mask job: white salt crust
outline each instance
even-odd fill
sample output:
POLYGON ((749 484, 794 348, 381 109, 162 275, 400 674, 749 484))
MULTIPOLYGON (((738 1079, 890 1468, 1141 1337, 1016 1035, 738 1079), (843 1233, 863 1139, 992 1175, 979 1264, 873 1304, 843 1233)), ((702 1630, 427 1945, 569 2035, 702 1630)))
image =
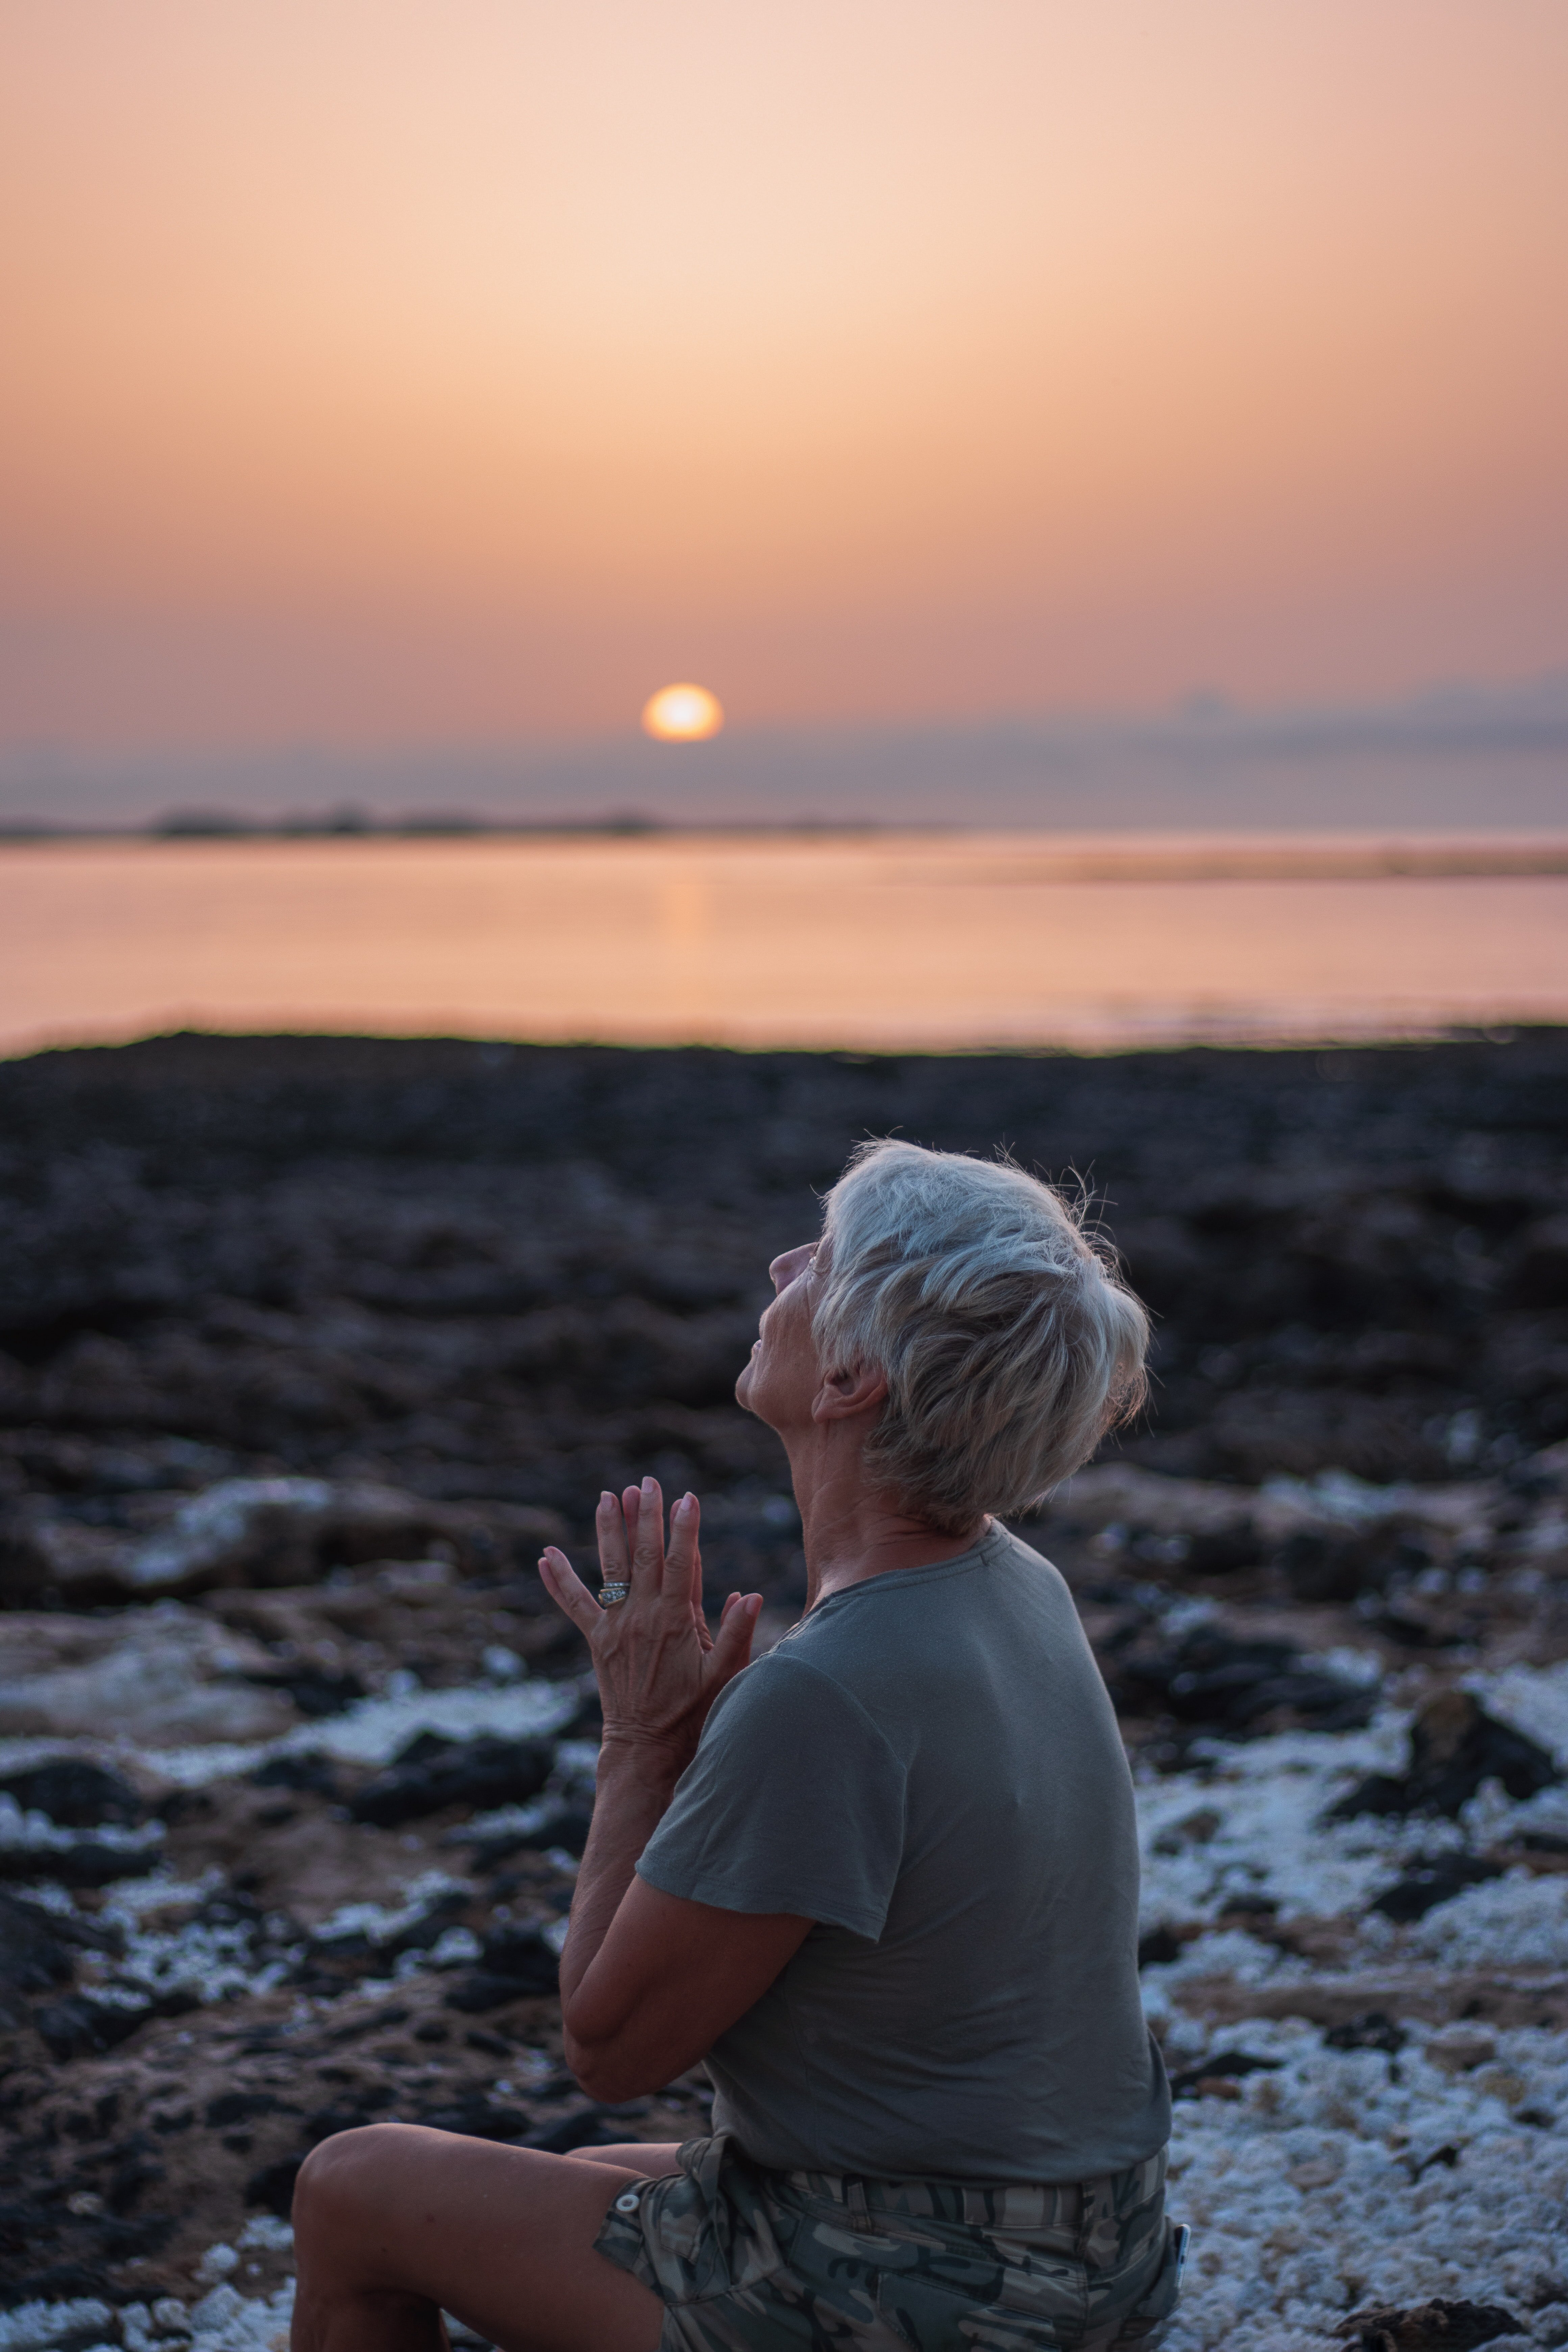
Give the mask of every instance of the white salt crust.
POLYGON ((395 1696, 367 1698, 333 1716, 300 1726, 276 1739, 247 1746, 223 1744, 142 1751, 141 1760, 165 1779, 186 1787, 247 1773, 274 1756, 319 1751, 346 1762, 384 1766, 421 1731, 429 1730, 458 1740, 485 1734, 512 1738, 550 1737, 578 1711, 583 1695, 579 1683, 537 1680, 451 1689, 400 1691, 395 1696))
MULTIPOLYGON (((1369 2302, 1411 2305, 1436 2295, 1503 2305, 1522 2322, 1526 2343, 1568 2347, 1568 2033, 1536 2028, 1483 2032, 1495 2050, 1464 2072, 1437 2062, 1443 2030, 1412 2022, 1400 2053, 1333 2051, 1303 2021, 1246 2020, 1217 2031, 1184 2013, 1172 1997, 1198 1976, 1283 1983, 1314 1970, 1258 1937, 1209 1926, 1171 1964, 1144 1970, 1146 2007, 1162 2020, 1173 2068, 1237 2048, 1280 2063, 1236 2082, 1238 2096, 1180 2101, 1173 2130, 1170 2212, 1194 2231, 1182 2305, 1163 2343, 1177 2352, 1320 2352, 1335 2322, 1369 2302)), ((1402 1766, 1407 1718, 1389 1709, 1367 1731, 1331 1736, 1293 1733, 1234 1748, 1215 1745, 1198 1769, 1140 1786, 1144 1926, 1212 1923, 1241 1895, 1268 1895, 1279 1919, 1345 1917, 1350 1969, 1393 1959, 1432 1967, 1554 1965, 1568 1961, 1568 1878, 1516 1872, 1471 1888, 1402 1929, 1365 1908, 1414 1855, 1502 1842, 1531 1828, 1568 1835, 1568 1788, 1515 1805, 1495 1783, 1483 1788, 1458 1822, 1324 1821, 1326 1809, 1363 1773, 1402 1766)), ((100 2302, 30 2305, 0 2316, 0 2352, 286 2352, 292 2288, 248 2298, 236 2285, 237 2249, 222 2246, 204 2258, 211 2289, 189 2306, 172 2299, 115 2312, 100 2302)), ((535 1705, 549 1692, 554 1723, 577 1704, 574 1686, 529 1685, 378 1700, 258 1750, 184 1750, 179 1760, 194 1780, 249 1769, 260 1754, 309 1746, 382 1762, 419 1728, 543 1732, 552 1727, 535 1705)), ((247 1977, 223 1928, 156 1930, 156 1910, 216 1890, 152 1879, 123 1883, 110 1899, 148 1981, 194 1981, 209 2000, 247 1977)), ((1488 1708, 1568 1761, 1568 1664, 1472 1678, 1488 1708)), ((563 1745, 554 1779, 592 1783, 593 1743, 563 1745)), ((368 1906, 376 1918, 338 1916, 334 1927, 386 1934, 405 1915, 368 1906)), ((284 2224, 250 2221, 237 2247, 283 2246, 284 2224)), ((46 1885, 40 1898, 66 1909, 69 1896, 46 1885)))
MULTIPOLYGON (((1366 1773, 1397 1771, 1405 1760, 1408 1717, 1385 1709, 1366 1731, 1336 1735, 1291 1733, 1234 1747, 1209 1744, 1193 1770, 1142 1780, 1138 1792, 1142 1868, 1141 1923, 1144 1929, 1212 1922, 1249 1897, 1271 1900, 1279 1922, 1342 1917, 1352 1937, 1345 1966, 1377 1965, 1396 1952, 1408 1960, 1450 1968, 1568 1963, 1568 1876, 1533 1876, 1523 1867, 1469 1889, 1402 1929, 1367 1907, 1416 1857, 1510 1842, 1531 1832, 1568 1835, 1568 1784, 1517 1804, 1494 1782, 1486 1783, 1457 1820, 1363 1817, 1338 1822, 1326 1819, 1331 1807, 1366 1773)), ((1175 1963, 1144 1971, 1146 2004, 1154 2016, 1164 2012, 1170 1990, 1186 1977, 1234 1972, 1247 1981, 1308 1972, 1305 1963, 1233 1932, 1202 1937, 1175 1963)), ((1568 1770, 1568 1664, 1537 1671, 1515 1668, 1480 1690, 1483 1701, 1551 1750, 1568 1770)))
POLYGON ((1224 2046, 1285 2061, 1279 2072, 1255 2074, 1237 2084, 1241 2097, 1179 2102, 1173 2137, 1169 2211, 1194 2231, 1182 2305, 1164 2343, 1175 2352, 1323 2352, 1324 2335, 1349 2313, 1373 2302, 1409 2306, 1437 2295, 1504 2305, 1528 2328, 1527 2343, 1568 2344, 1568 2034, 1533 2029, 1495 2033, 1496 2058, 1455 2076, 1422 2054, 1435 2030, 1416 2027, 1399 2054, 1326 2050, 1317 2029, 1289 2020, 1226 2028, 1224 2046))
POLYGON ((276 1756, 322 1752, 346 1763, 384 1766, 421 1731, 430 1730, 458 1740, 485 1734, 506 1738, 550 1738, 577 1713, 585 1692, 581 1680, 551 1681, 542 1678, 434 1690, 405 1686, 396 1684, 387 1695, 365 1698, 329 1717, 302 1723, 279 1737, 255 1742, 214 1742, 160 1749, 126 1740, 98 1740, 62 1733, 0 1738, 0 1771, 17 1771, 66 1752, 89 1758, 110 1767, 140 1764, 169 1782, 190 1788, 247 1774, 276 1756))

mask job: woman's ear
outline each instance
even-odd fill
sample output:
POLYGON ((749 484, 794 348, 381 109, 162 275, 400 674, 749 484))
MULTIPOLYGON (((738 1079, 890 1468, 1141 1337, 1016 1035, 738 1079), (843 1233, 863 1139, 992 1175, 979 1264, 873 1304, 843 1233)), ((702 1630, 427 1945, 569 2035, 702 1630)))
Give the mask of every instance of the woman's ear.
POLYGON ((879 1409, 888 1397, 889 1386, 886 1373, 871 1366, 859 1366, 853 1370, 828 1372, 812 1403, 812 1419, 818 1423, 847 1419, 879 1409))

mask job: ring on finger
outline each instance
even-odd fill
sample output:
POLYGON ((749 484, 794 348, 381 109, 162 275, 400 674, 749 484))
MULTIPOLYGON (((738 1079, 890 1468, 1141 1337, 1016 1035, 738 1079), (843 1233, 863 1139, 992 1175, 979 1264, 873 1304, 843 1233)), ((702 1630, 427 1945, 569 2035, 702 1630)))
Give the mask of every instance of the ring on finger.
POLYGON ((628 1582, 616 1581, 605 1581, 600 1588, 598 1597, 601 1606, 607 1608, 624 1603, 628 1599, 630 1588, 628 1582))

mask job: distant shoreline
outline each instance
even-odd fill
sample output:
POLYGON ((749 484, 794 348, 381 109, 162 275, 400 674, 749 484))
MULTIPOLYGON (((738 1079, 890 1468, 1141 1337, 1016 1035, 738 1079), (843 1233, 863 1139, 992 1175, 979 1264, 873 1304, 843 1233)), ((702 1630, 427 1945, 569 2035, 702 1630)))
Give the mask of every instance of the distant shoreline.
POLYGON ((1568 875, 1568 835, 1393 835, 1385 829, 1365 834, 1104 834, 952 824, 886 824, 868 820, 679 824, 628 814, 593 820, 526 822, 437 816, 383 821, 347 812, 262 824, 177 811, 148 825, 121 827, 0 824, 0 850, 117 845, 132 847, 362 845, 432 846, 487 841, 542 845, 563 842, 670 845, 729 842, 797 846, 813 842, 990 841, 1007 845, 1008 861, 985 878, 998 884, 1126 882, 1498 878, 1568 875))

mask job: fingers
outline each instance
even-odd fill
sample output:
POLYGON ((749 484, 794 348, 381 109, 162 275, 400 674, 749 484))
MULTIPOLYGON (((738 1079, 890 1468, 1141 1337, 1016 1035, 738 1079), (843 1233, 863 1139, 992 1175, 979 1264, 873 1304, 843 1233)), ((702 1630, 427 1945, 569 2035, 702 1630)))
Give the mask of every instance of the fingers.
POLYGON ((637 1486, 627 1486, 618 1498, 607 1490, 602 1492, 595 1511, 595 1525, 602 1574, 606 1581, 625 1581, 656 1595, 667 1590, 667 1567, 674 1563, 675 1573, 668 1579, 668 1589, 683 1598, 691 1593, 696 1609, 700 1610, 700 1568, 697 1547, 698 1505, 694 1496, 683 1497, 672 1516, 671 1546, 668 1563, 664 1540, 663 1499, 658 1482, 649 1475, 637 1486), (683 1515, 683 1507, 689 1504, 689 1526, 683 1515))
POLYGON ((575 1574, 564 1554, 558 1548, 549 1547, 539 1561, 540 1574, 552 1598, 584 1635, 589 1639, 603 1620, 605 1613, 575 1574))
POLYGON ((625 1581, 628 1571, 627 1527, 622 1506, 612 1492, 605 1490, 601 1493, 595 1514, 595 1528, 602 1575, 605 1581, 625 1581))
POLYGON ((696 1622, 701 1622, 700 1567, 699 1548, 700 1506, 695 1496, 689 1491, 677 1501, 671 1512, 669 1545, 665 1567, 664 1590, 670 1596, 689 1605, 696 1622))
POLYGON ((664 1566, 663 1499, 658 1482, 650 1476, 642 1479, 640 1489, 628 1489, 623 1499, 631 1542, 631 1580, 635 1588, 656 1594, 660 1591, 664 1566))
POLYGON ((726 1683, 749 1664, 752 1639, 763 1603, 760 1592, 743 1595, 731 1594, 726 1601, 715 1639, 709 1669, 716 1685, 726 1683))

